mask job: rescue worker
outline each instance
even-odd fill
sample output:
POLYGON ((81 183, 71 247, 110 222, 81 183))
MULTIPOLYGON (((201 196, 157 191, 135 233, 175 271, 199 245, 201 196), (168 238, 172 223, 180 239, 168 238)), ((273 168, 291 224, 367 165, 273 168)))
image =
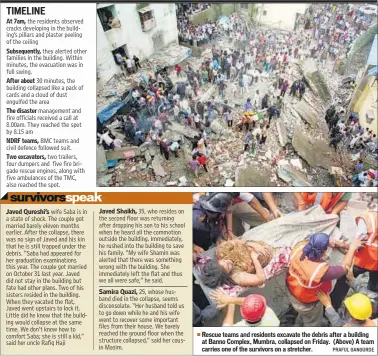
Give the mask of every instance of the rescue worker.
POLYGON ((205 323, 211 320, 218 314, 219 310, 218 311, 215 304, 211 304, 207 306, 203 309, 199 308, 199 306, 193 302, 193 327, 201 327, 205 326, 205 323))
POLYGON ((351 198, 351 193, 340 193, 318 192, 313 193, 293 193, 296 201, 298 210, 301 211, 305 210, 315 205, 320 205, 324 210, 328 214, 338 214, 348 206, 348 202, 351 198))
POLYGON ((245 231, 243 223, 247 224, 251 227, 255 227, 265 222, 273 220, 274 218, 264 206, 260 203, 259 199, 255 197, 253 193, 240 193, 239 196, 233 199, 232 204, 231 210, 226 216, 227 226, 228 232, 229 232, 236 236, 241 236, 245 231))
POLYGON ((208 249, 226 234, 226 214, 229 210, 232 200, 239 193, 231 193, 213 193, 208 196, 202 197, 200 199, 193 207, 193 254, 199 254, 208 249))
POLYGON ((267 327, 278 327, 280 323, 279 319, 271 308, 267 306, 266 300, 264 296, 256 294, 251 294, 246 297, 233 297, 228 295, 221 290, 217 290, 210 293, 210 297, 217 302, 217 307, 221 309, 228 305, 228 307, 225 318, 223 322, 223 327, 232 326, 236 326, 267 327), (235 305, 240 305, 240 313, 242 317, 241 321, 234 323, 235 305))
POLYGON ((360 293, 356 293, 349 297, 344 300, 346 312, 343 318, 336 312, 332 305, 330 296, 321 291, 317 292, 320 302, 324 305, 325 309, 325 314, 330 322, 332 327, 338 327, 342 326, 347 327, 377 327, 377 319, 373 320, 369 319, 372 315, 372 304, 369 298, 364 294, 360 293))
POLYGON ((264 193, 258 192, 254 192, 253 195, 259 200, 262 205, 270 211, 274 218, 274 219, 278 219, 284 215, 280 210, 277 204, 280 204, 279 198, 278 200, 276 195, 275 197, 273 193, 269 192, 262 192, 264 193))
POLYGON ((325 254, 329 246, 336 247, 342 247, 343 242, 339 241, 330 241, 329 235, 322 233, 316 233, 311 236, 309 241, 301 242, 294 247, 290 255, 289 270, 287 275, 286 282, 289 292, 289 299, 294 309, 299 313, 296 322, 296 326, 321 326, 323 311, 323 306, 319 301, 316 291, 321 290, 330 293, 332 286, 332 281, 345 275, 349 267, 351 266, 355 251, 363 245, 363 241, 355 240, 350 246, 340 266, 331 266, 324 260, 325 254))
MULTIPOLYGON (((369 279, 367 289, 372 291, 378 294, 378 215, 377 211, 368 211, 367 213, 357 216, 355 220, 357 225, 357 240, 366 239, 366 245, 357 252, 354 259, 353 274, 355 277, 366 272, 369 272, 369 279)), ((338 280, 332 293, 331 296, 333 306, 337 311, 341 304, 348 292, 349 287, 344 276, 338 280)))
POLYGON ((346 277, 348 281, 347 282, 351 289, 356 293, 360 293, 364 294, 368 296, 372 304, 373 309, 372 316, 371 320, 372 319, 378 318, 378 293, 372 291, 367 289, 366 285, 363 281, 362 279, 356 279, 354 276, 353 271, 353 267, 352 267, 348 269, 348 271, 346 277))

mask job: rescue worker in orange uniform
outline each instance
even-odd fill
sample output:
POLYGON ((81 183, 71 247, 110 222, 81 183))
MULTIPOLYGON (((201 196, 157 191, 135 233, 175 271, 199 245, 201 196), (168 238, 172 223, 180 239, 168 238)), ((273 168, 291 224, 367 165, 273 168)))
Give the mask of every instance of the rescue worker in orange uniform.
MULTIPOLYGON (((369 279, 367 289, 376 293, 378 293, 378 215, 377 211, 368 211, 366 213, 356 217, 357 230, 357 234, 356 238, 360 240, 366 240, 366 245, 355 254, 353 270, 353 274, 355 277, 366 272, 369 272, 369 279)), ((332 303, 335 310, 338 310, 349 290, 349 286, 346 282, 346 278, 344 277, 338 280, 331 295, 332 303)))
POLYGON ((325 314, 330 322, 332 327, 338 327, 342 326, 347 327, 377 327, 377 319, 371 320, 370 318, 372 315, 372 304, 368 296, 364 294, 360 293, 356 293, 349 297, 344 301, 346 312, 342 317, 338 314, 332 306, 331 300, 330 296, 321 291, 318 291, 318 295, 320 302, 324 305, 325 309, 325 314))
POLYGON ((286 282, 289 292, 289 299, 294 309, 298 312, 298 316, 294 326, 307 326, 316 327, 321 325, 323 314, 323 306, 319 301, 317 291, 321 290, 329 294, 332 288, 332 280, 338 279, 345 275, 349 267, 351 266, 355 251, 359 249, 364 243, 360 240, 355 240, 351 245, 341 264, 337 266, 330 266, 324 259, 326 253, 329 246, 338 247, 342 247, 343 242, 339 241, 334 242, 330 241, 329 235, 322 233, 316 233, 311 236, 309 241, 301 242, 295 246, 290 255, 289 270, 287 275, 286 282))
POLYGON ((320 192, 314 193, 293 193, 296 201, 298 210, 301 211, 305 210, 315 205, 320 205, 324 210, 328 214, 338 214, 345 209, 351 196, 351 193, 338 193, 320 192))

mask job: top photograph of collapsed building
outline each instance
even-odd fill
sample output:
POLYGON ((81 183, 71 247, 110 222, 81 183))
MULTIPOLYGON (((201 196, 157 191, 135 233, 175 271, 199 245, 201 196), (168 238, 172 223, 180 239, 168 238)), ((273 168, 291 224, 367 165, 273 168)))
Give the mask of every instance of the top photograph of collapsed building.
POLYGON ((162 186, 229 187, 269 187, 350 186, 377 187, 377 4, 289 3, 168 3, 97 4, 97 187, 158 187, 162 186))

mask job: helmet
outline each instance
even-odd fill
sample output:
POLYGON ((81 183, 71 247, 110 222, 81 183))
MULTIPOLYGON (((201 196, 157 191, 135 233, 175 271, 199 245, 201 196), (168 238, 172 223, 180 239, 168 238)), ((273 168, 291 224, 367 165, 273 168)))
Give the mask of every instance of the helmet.
POLYGON ((241 307, 241 314, 242 318, 246 320, 248 322, 253 323, 257 322, 262 319, 265 313, 266 309, 266 301, 265 297, 257 294, 250 294, 245 298, 243 303, 241 307))
POLYGON ((347 309, 349 313, 354 319, 363 321, 369 319, 372 314, 372 304, 369 298, 365 295, 361 293, 357 293, 355 294, 354 294, 350 297, 346 298, 344 302, 347 309))
POLYGON ((225 213, 232 202, 233 196, 231 193, 214 193, 212 194, 206 198, 201 200, 200 202, 201 206, 204 210, 206 210, 217 213, 225 213))

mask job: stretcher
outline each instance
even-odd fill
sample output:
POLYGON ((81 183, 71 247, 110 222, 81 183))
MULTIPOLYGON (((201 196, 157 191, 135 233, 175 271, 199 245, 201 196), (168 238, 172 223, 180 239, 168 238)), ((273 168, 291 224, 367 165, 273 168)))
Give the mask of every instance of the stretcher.
MULTIPOLYGON (((287 295, 287 291, 285 282, 286 276, 287 266, 291 249, 297 243, 306 239, 314 233, 321 232, 329 234, 332 239, 338 240, 342 238, 342 234, 337 225, 339 221, 339 216, 334 214, 326 214, 320 206, 316 206, 302 212, 293 212, 283 217, 261 225, 254 228, 244 233, 241 239, 245 241, 264 241, 277 249, 272 261, 264 269, 267 280, 263 288, 254 287, 230 286, 222 286, 221 288, 228 294, 235 296, 242 296, 254 293, 264 295, 267 299, 268 305, 274 310, 277 315, 283 314, 290 304, 287 295)), ((216 248, 213 247, 202 253, 197 264, 193 268, 193 274, 198 284, 200 285, 210 304, 213 303, 210 296, 212 289, 206 286, 201 279, 201 268, 203 268, 204 264, 214 258, 216 248)), ((327 258, 331 260, 332 249, 327 250, 327 258)))

